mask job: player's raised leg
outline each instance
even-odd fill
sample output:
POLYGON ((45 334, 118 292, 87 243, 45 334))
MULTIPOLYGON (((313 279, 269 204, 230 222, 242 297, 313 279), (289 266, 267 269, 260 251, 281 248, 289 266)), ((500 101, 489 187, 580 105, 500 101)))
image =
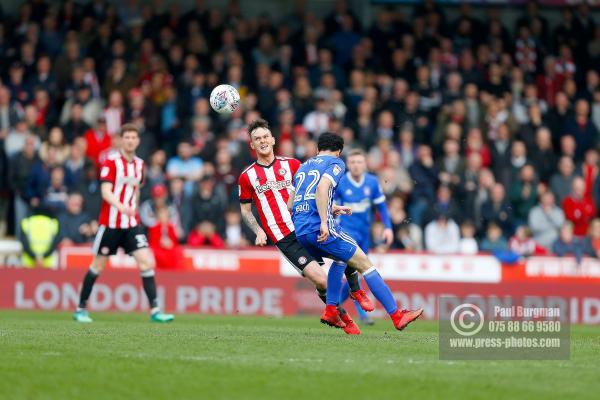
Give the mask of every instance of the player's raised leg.
MULTIPOLYGON (((339 223, 342 230, 358 243, 364 253, 368 254, 370 246, 371 226, 373 219, 373 209, 376 208, 380 218, 385 227, 381 238, 388 247, 393 241, 393 233, 391 221, 385 200, 385 195, 382 190, 377 177, 367 171, 367 163, 365 151, 358 149, 353 149, 348 152, 346 159, 347 171, 340 179, 335 191, 334 197, 336 204, 350 206, 352 214, 340 216, 339 223)), ((364 290, 360 290, 358 275, 350 266, 345 273, 347 282, 342 289, 342 303, 349 297, 353 297, 355 305, 361 303, 361 308, 356 307, 360 314, 363 308, 368 311, 372 306, 364 290)), ((368 320, 363 320, 363 316, 369 316, 363 312, 360 319, 368 323, 368 320)))
MULTIPOLYGON (((353 251, 353 255, 347 262, 347 264, 362 273, 371 291, 379 302, 383 305, 393 322, 396 329, 402 330, 409 324, 418 318, 423 313, 422 309, 412 311, 399 309, 393 296, 391 291, 376 269, 362 250, 347 239, 336 236, 321 245, 322 250, 327 252, 336 257, 342 257, 349 252, 353 251)), ((336 299, 340 298, 343 277, 345 266, 343 263, 334 263, 329 271, 328 278, 327 301, 326 308, 321 318, 321 322, 330 321, 334 321, 333 316, 337 307, 336 299)), ((337 236, 340 232, 336 232, 337 236)))
POLYGON ((174 315, 163 313, 160 309, 157 298, 157 294, 155 276, 155 262, 153 254, 149 248, 145 247, 134 251, 132 255, 135 259, 138 265, 141 275, 143 288, 147 296, 151 311, 151 321, 160 323, 165 322, 170 322, 174 320, 174 315))
POLYGON ((409 324, 421 316, 423 312, 422 308, 415 310, 400 310, 397 305, 391 291, 373 264, 362 250, 358 246, 352 258, 348 261, 348 265, 354 268, 362 274, 370 289, 379 302, 383 305, 393 322, 396 329, 403 330, 409 324))

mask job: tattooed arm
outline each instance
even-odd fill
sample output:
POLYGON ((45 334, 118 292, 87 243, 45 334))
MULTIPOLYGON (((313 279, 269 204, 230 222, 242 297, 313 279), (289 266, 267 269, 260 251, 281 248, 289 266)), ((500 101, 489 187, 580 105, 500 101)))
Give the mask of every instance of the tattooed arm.
POLYGON ((256 234, 256 238, 255 243, 258 246, 264 246, 267 242, 267 238, 266 234, 259 224, 252 212, 252 203, 241 203, 241 212, 242 218, 248 227, 256 234))

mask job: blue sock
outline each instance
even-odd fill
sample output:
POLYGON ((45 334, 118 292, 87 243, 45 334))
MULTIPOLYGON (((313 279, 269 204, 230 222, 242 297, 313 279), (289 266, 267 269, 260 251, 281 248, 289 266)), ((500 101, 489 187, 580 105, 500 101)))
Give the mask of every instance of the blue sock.
POLYGON ((342 279, 344 272, 346 268, 346 263, 334 262, 331 266, 329 270, 327 284, 326 305, 338 305, 340 297, 342 286, 342 279))
POLYGON ((393 314, 398 308, 395 300, 393 296, 391 291, 378 272, 375 267, 371 267, 367 272, 363 274, 364 278, 368 285, 371 291, 379 302, 383 305, 386 310, 387 314, 393 314))
POLYGON ((363 321, 367 319, 367 314, 361 307, 357 301, 353 300, 353 302, 357 311, 357 313, 359 314, 359 318, 362 322, 363 321))
POLYGON ((344 281, 341 291, 340 298, 340 304, 343 304, 349 297, 350 292, 349 285, 347 281, 344 281))

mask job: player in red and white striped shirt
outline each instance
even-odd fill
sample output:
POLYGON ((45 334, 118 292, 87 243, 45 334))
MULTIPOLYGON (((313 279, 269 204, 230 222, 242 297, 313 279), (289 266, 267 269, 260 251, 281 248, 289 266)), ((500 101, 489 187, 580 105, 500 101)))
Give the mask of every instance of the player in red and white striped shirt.
MULTIPOLYGON (((276 157, 274 153, 275 140, 266 121, 259 119, 254 121, 249 125, 248 130, 251 139, 250 146, 257 153, 257 160, 242 172, 238 181, 242 216, 245 222, 253 231, 256 235, 255 245, 262 246, 267 245, 267 237, 275 244, 283 255, 298 271, 302 275, 314 283, 320 298, 325 302, 325 297, 328 277, 313 257, 298 242, 295 235, 295 230, 287 204, 292 185, 292 178, 300 166, 300 162, 294 158, 276 157), (252 212, 252 203, 255 204, 262 226, 258 222, 252 212)), ((345 332, 349 334, 357 334, 361 332, 346 312, 340 306, 340 314, 346 325, 345 332)), ((336 206, 334 212, 343 213, 350 211, 348 207, 336 206)))
POLYGON ((99 229, 93 244, 94 260, 84 278, 81 292, 79 305, 74 315, 74 319, 79 322, 93 322, 86 311, 86 305, 98 275, 103 271, 110 255, 116 254, 119 247, 134 257, 141 272, 143 286, 148 298, 151 309, 151 320, 157 322, 168 322, 174 319, 172 315, 162 313, 158 305, 154 273, 155 261, 144 232, 139 223, 139 217, 137 211, 140 187, 144 179, 144 161, 136 156, 135 152, 140 143, 140 136, 137 126, 130 124, 124 124, 120 132, 121 142, 120 151, 111 154, 101 167, 100 173, 102 200, 102 206, 99 218, 99 229))
POLYGON ((127 160, 121 152, 117 152, 110 155, 105 161, 102 166, 100 175, 101 181, 111 183, 111 192, 123 207, 113 205, 103 198, 101 210, 99 218, 99 225, 114 229, 126 229, 138 226, 138 217, 136 209, 137 203, 137 196, 143 179, 144 167, 144 161, 135 155, 132 160, 127 160))
POLYGON ((239 178, 240 196, 241 203, 247 203, 254 202, 258 210, 262 225, 267 236, 275 243, 283 239, 295 230, 287 206, 289 195, 288 189, 292 184, 292 179, 300 164, 298 160, 292 158, 276 157, 267 165, 262 164, 260 160, 254 163, 244 170, 239 178))

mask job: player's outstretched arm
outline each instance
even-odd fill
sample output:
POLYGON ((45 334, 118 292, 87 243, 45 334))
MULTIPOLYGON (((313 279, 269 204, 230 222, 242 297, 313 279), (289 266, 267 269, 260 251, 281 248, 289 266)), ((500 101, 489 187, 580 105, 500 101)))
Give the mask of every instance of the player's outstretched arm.
POLYGON ((120 202, 113 192, 113 184, 110 182, 102 182, 101 187, 101 192, 103 200, 106 201, 109 205, 113 206, 119 210, 119 212, 128 216, 134 216, 136 211, 132 208, 127 206, 120 202))
POLYGON ((258 246, 264 246, 267 242, 267 238, 266 234, 257 221, 252 212, 252 207, 251 203, 241 203, 240 205, 242 218, 248 227, 256 234, 256 238, 255 243, 258 246))
POLYGON ((387 246, 390 246, 393 242, 394 237, 393 228, 387 205, 385 200, 377 204, 376 205, 378 211, 381 219, 385 227, 384 232, 383 230, 382 238, 387 246))
POLYGON ((326 241, 329 236, 329 230, 327 222, 328 211, 329 197, 329 192, 331 187, 333 183, 328 179, 321 179, 317 187, 316 192, 316 201, 318 212, 321 222, 320 233, 318 239, 319 243, 320 242, 326 241))
POLYGON ((389 213, 386 201, 386 197, 379 183, 375 181, 373 186, 372 195, 372 202, 376 207, 380 217, 385 227, 384 232, 383 230, 382 238, 387 246, 389 246, 393 243, 394 237, 393 227, 389 213))

